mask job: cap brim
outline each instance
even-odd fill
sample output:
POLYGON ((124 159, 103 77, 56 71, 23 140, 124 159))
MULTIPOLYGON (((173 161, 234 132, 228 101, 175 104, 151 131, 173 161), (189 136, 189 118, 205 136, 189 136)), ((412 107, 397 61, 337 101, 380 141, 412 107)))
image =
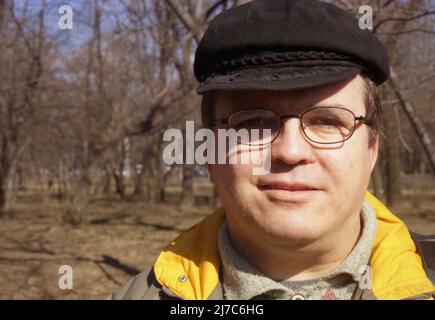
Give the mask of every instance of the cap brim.
POLYGON ((355 65, 351 66, 347 65, 322 65, 318 66, 296 66, 274 67, 239 70, 225 74, 219 74, 211 76, 197 87, 197 94, 203 94, 209 91, 224 90, 270 90, 279 91, 314 87, 346 80, 355 76, 361 72, 362 68, 355 65))

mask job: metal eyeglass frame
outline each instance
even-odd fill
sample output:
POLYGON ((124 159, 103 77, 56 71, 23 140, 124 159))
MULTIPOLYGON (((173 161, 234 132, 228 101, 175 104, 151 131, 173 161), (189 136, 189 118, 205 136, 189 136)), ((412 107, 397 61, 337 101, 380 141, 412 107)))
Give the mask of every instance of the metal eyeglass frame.
POLYGON ((253 146, 259 146, 271 144, 274 142, 279 135, 281 131, 283 122, 282 120, 288 118, 298 118, 300 121, 300 127, 306 138, 311 141, 318 144, 334 144, 343 142, 351 138, 357 127, 357 121, 360 121, 368 126, 372 125, 372 122, 364 116, 356 116, 353 111, 343 107, 331 106, 322 106, 318 107, 311 108, 305 111, 301 114, 278 115, 277 113, 269 109, 265 108, 246 109, 237 111, 231 114, 228 118, 222 119, 217 120, 211 123, 211 126, 215 127, 215 126, 224 124, 229 125, 232 117, 242 112, 251 111, 263 111, 265 110, 271 112, 277 116, 280 120, 279 124, 279 128, 275 136, 270 142, 261 144, 247 144, 253 146), (319 142, 314 140, 309 137, 305 131, 303 124, 303 119, 304 115, 314 110, 319 109, 324 109, 324 108, 345 110, 353 115, 354 119, 353 127, 351 132, 348 137, 339 141, 331 142, 319 142))

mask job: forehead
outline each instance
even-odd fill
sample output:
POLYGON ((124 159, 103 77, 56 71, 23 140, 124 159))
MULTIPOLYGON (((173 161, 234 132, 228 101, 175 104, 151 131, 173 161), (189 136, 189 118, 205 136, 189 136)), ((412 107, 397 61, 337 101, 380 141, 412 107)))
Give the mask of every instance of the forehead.
POLYGON ((284 113, 290 111, 302 111, 309 108, 317 106, 342 106, 358 113, 364 112, 365 108, 365 82, 359 75, 352 79, 332 84, 311 88, 287 91, 246 90, 234 91, 222 91, 217 94, 215 102, 215 112, 217 116, 222 115, 227 115, 232 112, 243 109, 256 108, 266 108, 271 109, 279 113, 284 113))

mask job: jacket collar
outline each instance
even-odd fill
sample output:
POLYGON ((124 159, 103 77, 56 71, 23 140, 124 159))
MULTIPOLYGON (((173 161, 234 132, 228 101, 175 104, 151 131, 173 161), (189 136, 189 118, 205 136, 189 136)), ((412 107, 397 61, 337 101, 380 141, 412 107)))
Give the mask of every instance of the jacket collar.
MULTIPOLYGON (((219 208, 199 223, 186 231, 165 247, 155 263, 154 270, 157 281, 163 286, 169 289, 175 294, 185 299, 207 299, 219 283, 220 259, 217 243, 217 238, 219 229, 224 220, 224 210, 219 208)), ((416 252, 416 247, 404 223, 394 215, 378 200, 372 194, 366 193, 366 199, 375 211, 377 218, 377 229, 370 262, 372 273, 372 290, 377 299, 403 299, 435 290, 435 288, 425 274, 420 256, 416 252)))

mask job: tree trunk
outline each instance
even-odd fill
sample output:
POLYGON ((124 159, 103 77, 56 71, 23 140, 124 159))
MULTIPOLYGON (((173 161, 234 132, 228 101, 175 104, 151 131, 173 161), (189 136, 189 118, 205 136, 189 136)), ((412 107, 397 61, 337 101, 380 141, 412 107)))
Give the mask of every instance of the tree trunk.
POLYGON ((122 140, 121 143, 121 149, 120 160, 118 164, 118 168, 113 170, 113 175, 115 179, 116 187, 116 191, 120 198, 120 200, 124 200, 125 198, 125 191, 124 176, 123 172, 124 168, 125 150, 125 145, 122 140))
POLYGON ((9 157, 8 141, 4 140, 3 143, 3 147, 0 154, 0 212, 8 210, 10 206, 11 194, 10 181, 12 173, 12 168, 13 166, 9 157))
POLYGON ((144 191, 144 169, 143 164, 142 167, 138 173, 136 168, 135 185, 134 191, 132 195, 139 196, 143 195, 144 191))
POLYGON ((162 168, 161 151, 161 144, 162 138, 161 134, 158 132, 153 135, 151 144, 150 167, 152 179, 152 184, 150 187, 154 190, 151 190, 151 199, 157 203, 165 201, 164 182, 163 172, 162 168))
POLYGON ((193 205, 194 201, 193 186, 193 176, 192 165, 183 165, 183 171, 182 190, 181 205, 186 206, 193 205))
POLYGON ((135 184, 134 195, 139 196, 143 195, 144 193, 144 179, 145 173, 147 170, 149 163, 148 159, 149 157, 149 149, 146 141, 144 148, 143 148, 142 152, 142 159, 140 172, 136 172, 136 179, 135 184))
POLYGON ((115 169, 113 172, 113 176, 115 180, 116 186, 116 191, 120 198, 120 200, 124 200, 125 198, 125 188, 123 180, 123 174, 121 170, 121 172, 117 172, 115 169))
POLYGON ((401 197, 401 181, 400 158, 400 144, 399 139, 396 138, 397 134, 397 130, 394 119, 394 111, 390 108, 385 108, 385 125, 386 137, 385 141, 386 165, 386 182, 385 186, 386 188, 385 193, 387 205, 392 207, 397 204, 397 200, 401 197))
POLYGON ((398 87, 397 82, 397 76, 392 68, 389 82, 404 112, 410 121, 415 132, 418 138, 422 144, 424 151, 426 154, 432 169, 432 172, 435 173, 435 148, 433 144, 429 134, 425 128, 423 124, 417 116, 414 108, 410 102, 404 100, 403 96, 398 87))
POLYGON ((109 194, 111 191, 111 186, 112 176, 109 169, 106 169, 104 172, 104 180, 103 193, 105 194, 109 194))
POLYGON ((64 168, 63 161, 61 160, 59 160, 57 164, 58 164, 56 177, 57 179, 57 198, 60 200, 64 199, 66 195, 66 184, 64 180, 64 168))
POLYGON ((71 224, 75 226, 80 225, 86 220, 87 216, 87 210, 89 202, 89 195, 92 184, 90 173, 90 168, 86 166, 82 167, 81 175, 75 183, 72 192, 68 196, 67 209, 63 218, 63 222, 71 224))
POLYGON ((9 146, 8 140, 4 136, 1 141, 0 158, 0 212, 4 211, 7 205, 7 194, 8 178, 10 173, 10 169, 9 146))
POLYGON ((0 180, 0 213, 5 212, 8 205, 7 202, 7 187, 4 185, 6 184, 1 178, 0 180))
POLYGON ((150 198, 153 199, 153 202, 157 203, 165 201, 164 185, 162 182, 162 173, 160 161, 160 157, 156 156, 152 156, 154 157, 151 160, 151 169, 152 175, 150 189, 150 198))

